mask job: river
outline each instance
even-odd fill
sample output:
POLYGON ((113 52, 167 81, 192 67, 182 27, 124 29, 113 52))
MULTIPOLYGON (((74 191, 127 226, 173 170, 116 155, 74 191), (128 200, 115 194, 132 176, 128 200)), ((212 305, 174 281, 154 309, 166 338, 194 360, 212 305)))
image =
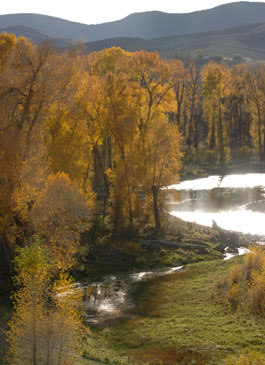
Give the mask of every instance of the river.
POLYGON ((221 228, 229 230, 260 235, 265 235, 265 174, 257 174, 232 175, 222 176, 211 176, 204 178, 186 181, 167 187, 172 191, 178 192, 178 194, 171 193, 170 197, 169 208, 170 214, 183 220, 196 223, 207 226, 212 226, 214 220, 221 228))

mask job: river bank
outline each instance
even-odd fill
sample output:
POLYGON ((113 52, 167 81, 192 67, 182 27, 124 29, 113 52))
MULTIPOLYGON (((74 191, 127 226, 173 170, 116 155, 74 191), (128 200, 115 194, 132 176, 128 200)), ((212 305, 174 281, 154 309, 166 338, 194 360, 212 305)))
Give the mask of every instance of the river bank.
POLYGON ((260 236, 224 230, 215 224, 211 227, 202 226, 196 223, 186 222, 178 218, 169 215, 163 226, 164 233, 159 236, 145 235, 138 239, 132 240, 126 243, 122 242, 108 241, 104 244, 101 243, 90 246, 89 251, 81 263, 74 272, 74 276, 80 280, 90 277, 96 279, 102 276, 135 269, 150 269, 160 267, 175 267, 203 261, 222 259, 227 246, 232 252, 239 247, 247 247, 255 244, 264 238, 260 236))

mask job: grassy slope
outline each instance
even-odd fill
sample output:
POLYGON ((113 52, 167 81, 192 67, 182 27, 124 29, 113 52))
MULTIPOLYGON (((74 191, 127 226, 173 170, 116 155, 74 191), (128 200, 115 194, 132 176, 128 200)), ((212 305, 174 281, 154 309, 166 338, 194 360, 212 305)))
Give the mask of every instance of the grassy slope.
POLYGON ((231 265, 235 261, 239 261, 243 258, 236 258, 229 262, 219 261, 189 265, 186 271, 150 281, 141 285, 136 293, 139 301, 137 307, 137 316, 113 327, 98 331, 94 331, 93 338, 94 344, 87 347, 87 353, 89 357, 90 351, 94 352, 95 357, 106 363, 106 357, 113 363, 144 364, 161 364, 223 364, 227 355, 252 349, 265 353, 264 327, 265 319, 254 317, 250 313, 236 312, 232 311, 223 295, 222 285, 231 265))

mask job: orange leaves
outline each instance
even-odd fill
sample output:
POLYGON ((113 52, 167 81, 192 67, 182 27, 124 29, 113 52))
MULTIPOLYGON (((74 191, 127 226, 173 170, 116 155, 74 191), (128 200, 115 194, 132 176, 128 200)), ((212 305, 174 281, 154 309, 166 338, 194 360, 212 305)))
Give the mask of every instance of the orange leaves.
POLYGON ((17 39, 16 39, 15 35, 6 33, 7 32, 2 32, 0 36, 0 72, 4 70, 5 66, 6 60, 8 56, 14 47, 16 43, 17 39))
POLYGON ((92 53, 89 57, 89 59, 91 62, 91 73, 101 77, 109 72, 112 72, 116 74, 119 73, 120 69, 123 68, 124 59, 125 59, 127 54, 125 51, 118 47, 113 47, 111 48, 102 50, 102 51, 96 53, 92 53))
POLYGON ((80 233, 85 230, 88 226, 90 219, 92 204, 92 198, 89 203, 77 186, 71 182, 68 176, 62 173, 49 176, 44 190, 39 196, 32 209, 30 216, 35 230, 45 241, 52 259, 55 266, 61 269, 67 269, 73 265, 73 256, 76 251, 76 247, 79 241, 80 233))

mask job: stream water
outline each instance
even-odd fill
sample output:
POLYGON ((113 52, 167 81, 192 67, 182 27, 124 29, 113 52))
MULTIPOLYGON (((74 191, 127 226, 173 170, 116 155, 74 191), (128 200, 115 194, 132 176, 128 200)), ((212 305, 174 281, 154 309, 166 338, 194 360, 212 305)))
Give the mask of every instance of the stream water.
POLYGON ((100 281, 87 284, 83 283, 81 284, 77 284, 77 288, 83 292, 83 296, 82 307, 84 315, 88 324, 93 326, 105 324, 122 316, 127 313, 129 309, 133 307, 133 302, 130 293, 138 282, 152 278, 170 274, 171 274, 183 268, 180 266, 165 270, 166 269, 154 269, 151 271, 131 272, 121 273, 114 275, 110 275, 103 277, 100 281))

